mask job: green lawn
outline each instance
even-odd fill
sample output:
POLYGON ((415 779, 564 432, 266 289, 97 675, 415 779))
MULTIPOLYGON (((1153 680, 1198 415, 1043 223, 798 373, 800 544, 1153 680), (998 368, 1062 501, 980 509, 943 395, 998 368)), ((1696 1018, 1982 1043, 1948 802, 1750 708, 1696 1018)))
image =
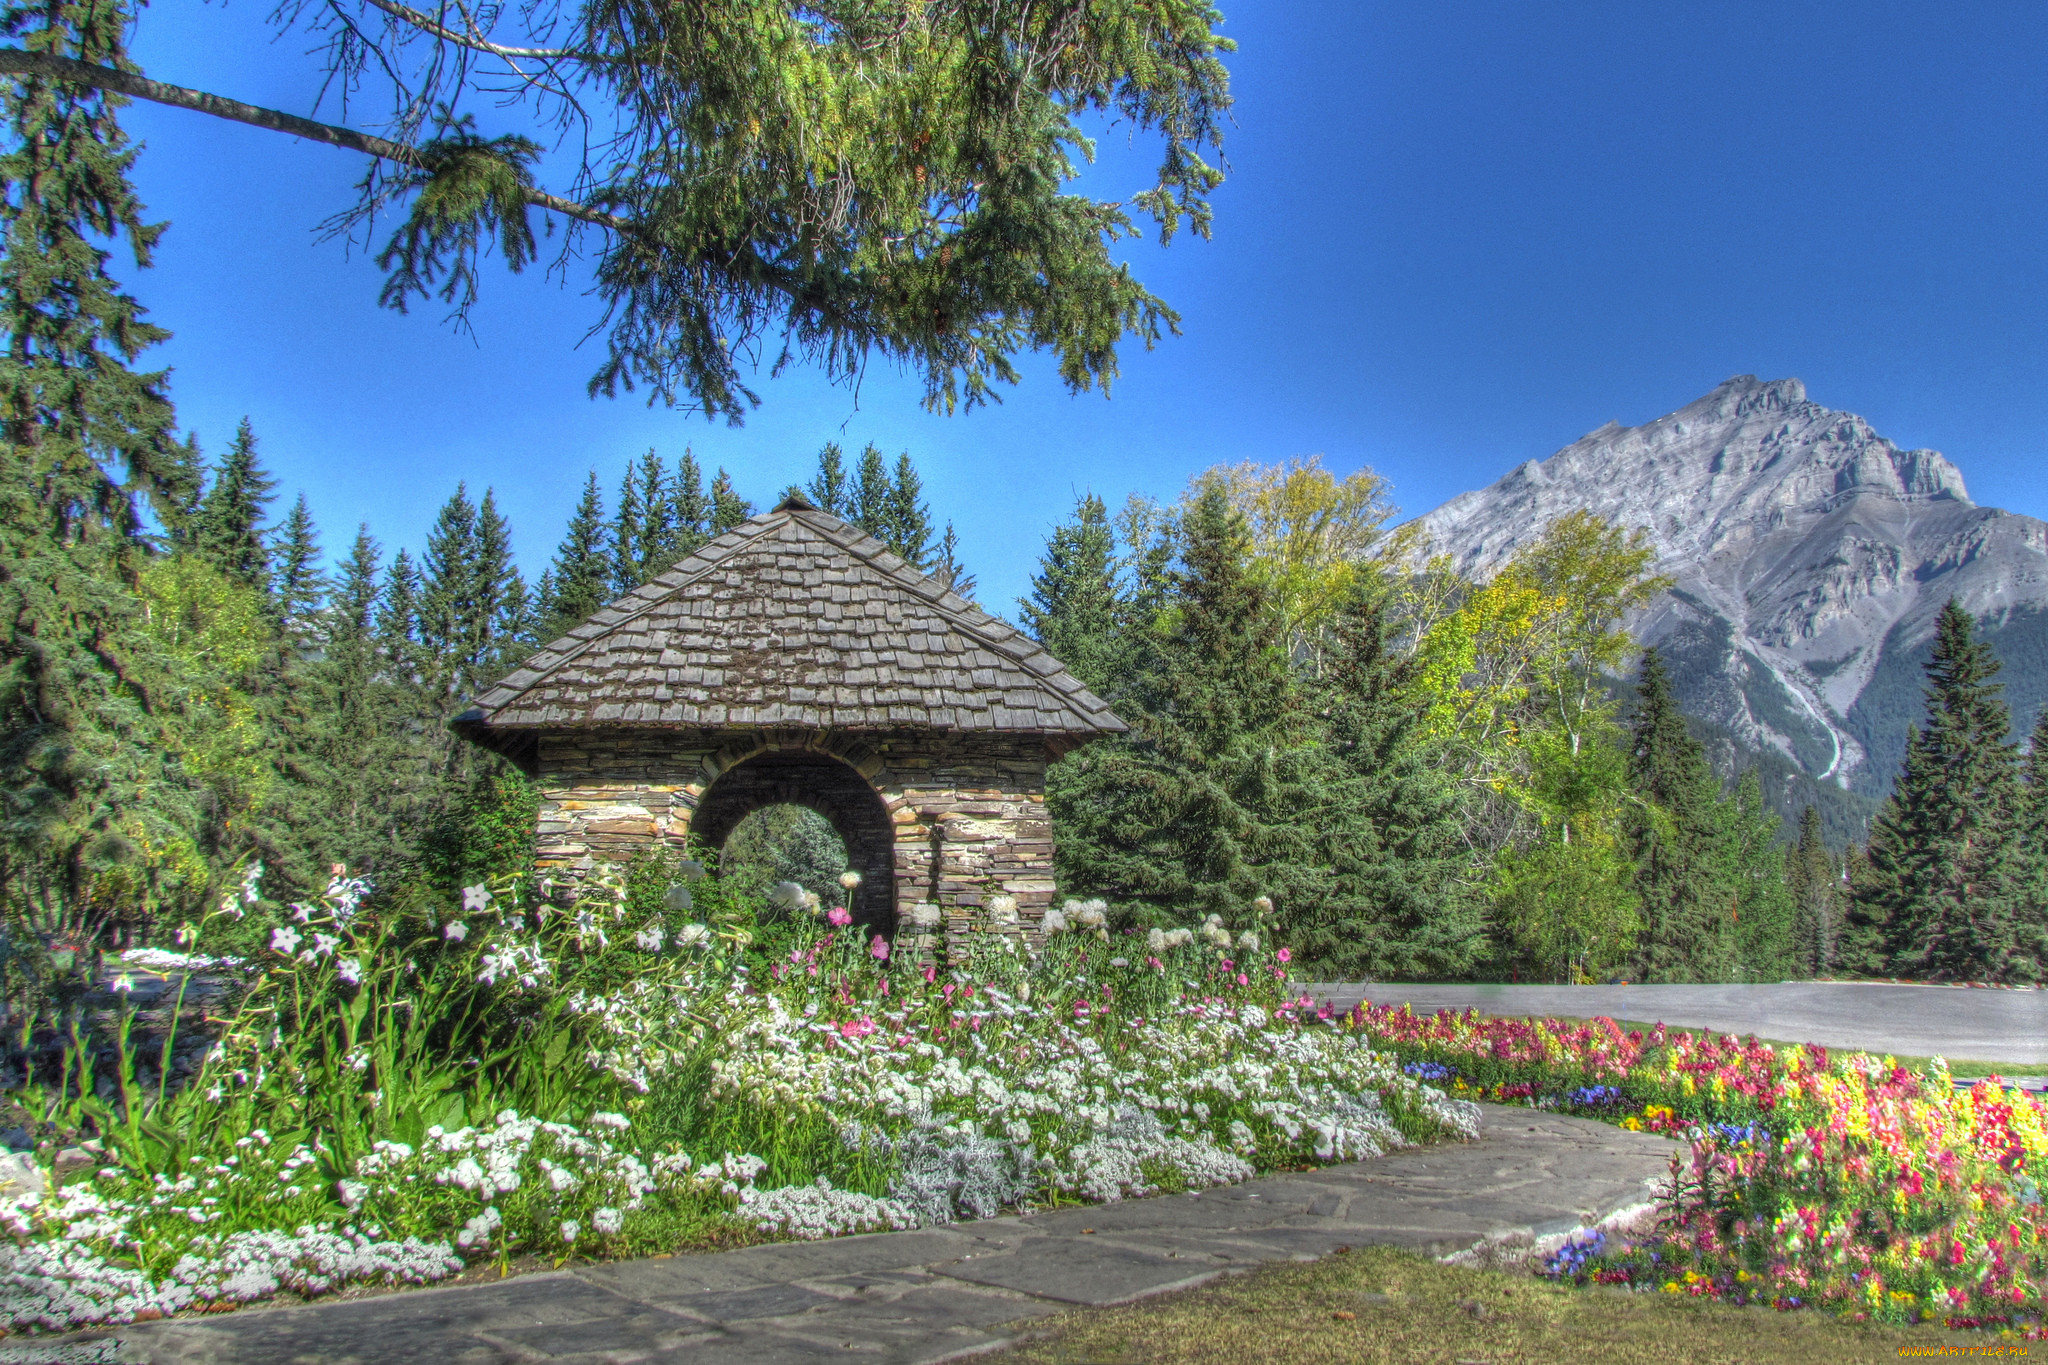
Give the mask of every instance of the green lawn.
MULTIPOLYGON (((984 1359, 1006 1365, 1544 1365, 1720 1365, 1812 1365, 1816 1362, 1897 1361, 1906 1348, 2005 1344, 1981 1334, 1865 1326, 1805 1310, 1785 1313, 1606 1288, 1576 1289, 1545 1280, 1445 1266, 1425 1257, 1385 1248, 1364 1248, 1311 1263, 1280 1263, 1198 1288, 1112 1309, 1078 1310, 1043 1321, 1034 1339, 984 1359)), ((2028 1346, 2011 1342, 2015 1356, 2028 1346)))

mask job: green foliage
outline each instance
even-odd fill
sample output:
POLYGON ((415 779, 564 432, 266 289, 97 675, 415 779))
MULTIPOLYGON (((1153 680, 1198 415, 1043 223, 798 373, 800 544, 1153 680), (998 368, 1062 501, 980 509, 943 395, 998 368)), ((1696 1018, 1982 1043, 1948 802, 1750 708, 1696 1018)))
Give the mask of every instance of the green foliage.
POLYGON ((1787 890, 1792 903, 1791 946, 1793 971, 1799 975, 1824 975, 1834 967, 1844 908, 1842 892, 1842 864, 1825 841, 1820 812, 1810 805, 1801 814, 1797 843, 1785 850, 1787 890))
MULTIPOLYGON (((128 178, 135 153, 115 119, 120 99, 30 77, 0 82, 0 336, 0 793, 0 905, 17 933, 75 933, 144 913, 193 879, 189 855, 201 823, 197 796, 157 741, 158 714, 176 667, 149 636, 132 584, 145 559, 144 508, 173 521, 189 510, 194 487, 190 452, 175 441, 164 373, 133 368, 143 353, 167 336, 109 274, 107 241, 123 242, 138 268, 148 267, 158 236, 128 178)), ((102 64, 125 64, 126 8, 64 2, 3 12, 5 37, 26 49, 102 64)))
POLYGON ((719 877, 760 895, 776 882, 792 881, 815 893, 824 905, 845 905, 848 896, 837 880, 849 867, 845 844, 828 819, 814 811, 795 805, 770 805, 751 812, 736 825, 718 858, 719 877))
POLYGON ((2035 912, 2021 901, 2026 872, 2018 829, 2023 805, 2015 754, 2008 741, 2009 716, 1995 681, 1999 662, 1974 634, 1972 617, 1953 599, 1942 611, 1927 672, 1927 726, 1909 737, 1905 767, 1877 820, 1851 890, 1851 906, 1843 948, 1846 964, 1864 972, 1942 980, 2036 980, 2043 964, 2029 949, 2026 927, 2035 912))

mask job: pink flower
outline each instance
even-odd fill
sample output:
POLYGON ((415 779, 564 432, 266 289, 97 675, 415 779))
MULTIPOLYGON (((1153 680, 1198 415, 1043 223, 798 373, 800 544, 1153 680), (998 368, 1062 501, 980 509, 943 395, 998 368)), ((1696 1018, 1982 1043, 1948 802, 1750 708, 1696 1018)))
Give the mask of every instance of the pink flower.
POLYGON ((1283 947, 1278 950, 1276 956, 1278 961, 1284 964, 1290 961, 1292 956, 1290 948, 1283 947))
POLYGON ((850 911, 844 907, 835 906, 829 910, 826 917, 828 922, 834 926, 844 926, 850 924, 851 920, 850 911))
POLYGON ((890 955, 890 947, 887 939, 880 935, 875 935, 868 950, 877 961, 887 961, 890 955))

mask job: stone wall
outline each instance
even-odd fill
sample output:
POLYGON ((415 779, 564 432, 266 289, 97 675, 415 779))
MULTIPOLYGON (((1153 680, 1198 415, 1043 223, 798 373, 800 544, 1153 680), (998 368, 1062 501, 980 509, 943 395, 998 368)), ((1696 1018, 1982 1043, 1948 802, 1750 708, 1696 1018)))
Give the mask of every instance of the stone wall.
MULTIPOLYGON (((541 733, 536 760, 541 793, 537 869, 568 897, 600 861, 622 862, 657 842, 683 848, 700 804, 716 810, 720 838, 736 821, 730 787, 739 783, 738 805, 791 799, 798 757, 844 763, 872 789, 893 833, 893 919, 921 904, 938 906, 951 955, 978 931, 1032 935, 1053 893, 1051 832, 1044 801, 1047 742, 1032 734, 825 732, 592 728, 541 733), (761 780, 764 764, 744 765, 763 754, 783 758, 776 782, 761 780), (1014 899, 1015 915, 990 916, 989 898, 1000 894, 1014 899)), ((820 801, 817 807, 840 824, 846 804, 820 801)), ((859 865, 860 829, 840 829, 859 865)), ((871 886, 863 919, 882 911, 871 886)))

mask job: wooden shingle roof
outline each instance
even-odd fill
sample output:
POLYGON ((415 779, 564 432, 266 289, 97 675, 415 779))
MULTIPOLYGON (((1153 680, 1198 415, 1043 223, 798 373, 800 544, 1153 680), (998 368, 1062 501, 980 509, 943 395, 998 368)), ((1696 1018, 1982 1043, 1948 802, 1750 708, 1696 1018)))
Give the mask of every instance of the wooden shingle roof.
POLYGON ((718 537, 532 656, 454 721, 457 729, 489 747, 506 748, 533 731, 597 726, 953 730, 1041 733, 1080 739, 1127 729, 1114 713, 1033 640, 915 569, 856 527, 794 499, 718 537))

